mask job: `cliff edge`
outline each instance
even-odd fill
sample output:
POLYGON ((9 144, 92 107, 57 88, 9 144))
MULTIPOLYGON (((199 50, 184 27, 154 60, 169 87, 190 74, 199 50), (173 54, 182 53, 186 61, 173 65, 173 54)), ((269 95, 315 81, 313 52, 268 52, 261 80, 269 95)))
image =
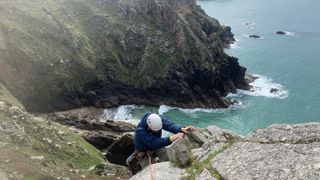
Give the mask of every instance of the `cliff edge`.
POLYGON ((238 60, 225 54, 223 49, 228 46, 234 39, 230 27, 222 26, 217 20, 206 15, 202 9, 196 5, 195 0, 63 0, 33 1, 3 0, 0 5, 0 80, 9 90, 30 112, 46 112, 70 109, 84 106, 111 107, 126 104, 138 104, 156 106, 163 104, 174 106, 193 108, 200 107, 210 108, 227 107, 230 103, 222 97, 231 92, 236 92, 236 88, 248 88, 244 80, 245 69, 238 64, 238 60))
MULTIPOLYGON (((315 180, 320 178, 320 123, 305 123, 307 124, 277 125, 273 125, 263 129, 259 129, 252 132, 245 137, 238 135, 232 131, 226 130, 213 126, 198 131, 194 133, 166 148, 164 156, 167 156, 171 163, 167 162, 158 163, 153 165, 153 171, 155 179, 162 180, 189 179, 206 180, 223 179, 228 180, 279 179, 313 179, 315 180), (170 176, 166 176, 166 172, 171 172, 170 176)), ((141 172, 131 178, 132 180, 150 177, 148 167, 141 172)))

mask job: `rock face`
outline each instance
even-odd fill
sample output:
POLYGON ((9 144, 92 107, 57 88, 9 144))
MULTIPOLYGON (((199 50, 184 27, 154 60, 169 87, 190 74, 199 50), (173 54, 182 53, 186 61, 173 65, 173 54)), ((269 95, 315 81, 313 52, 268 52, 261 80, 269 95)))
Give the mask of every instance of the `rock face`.
MULTIPOLYGON (((154 179, 161 180, 180 180, 185 174, 186 173, 185 170, 175 167, 169 162, 164 162, 160 163, 157 163, 152 165, 153 171, 154 179)), ((144 170, 130 178, 130 180, 134 180, 151 179, 149 168, 145 168, 144 170)))
MULTIPOLYGON (((281 125, 274 125, 267 128, 254 131, 245 137, 243 137, 231 131, 218 128, 214 126, 199 130, 184 139, 184 141, 178 141, 179 146, 167 146, 172 150, 167 152, 173 152, 178 147, 185 145, 191 153, 187 156, 192 159, 192 163, 180 170, 176 173, 165 179, 175 179, 176 175, 180 175, 181 171, 186 170, 183 178, 196 179, 223 179, 230 180, 277 179, 307 179, 316 180, 320 178, 320 123, 307 123, 305 124, 281 125)), ((142 172, 133 177, 148 178, 147 168, 142 172)), ((161 171, 160 166, 155 164, 154 171, 161 171)), ((175 162, 175 158, 170 160, 175 162)))
POLYGON ((237 180, 241 180, 245 179, 249 180, 258 179, 275 179, 273 180, 282 179, 313 179, 315 180, 320 178, 320 143, 304 144, 262 144, 246 142, 241 143, 237 143, 216 157, 213 161, 212 166, 216 168, 220 175, 224 179, 237 180))
POLYGON ((320 124, 318 123, 306 123, 308 124, 286 125, 274 125, 267 128, 257 130, 249 134, 246 138, 246 142, 238 142, 217 156, 212 161, 212 165, 219 173, 223 179, 249 179, 320 179, 320 124))
POLYGON ((245 68, 239 66, 237 59, 226 55, 223 50, 228 44, 234 40, 230 27, 223 26, 215 19, 208 17, 200 7, 196 5, 195 0, 137 0, 133 1, 109 0, 50 0, 43 2, 39 0, 18 2, 10 0, 4 0, 1 5, 0 17, 0 80, 25 106, 29 111, 38 112, 63 110, 82 106, 111 107, 123 104, 140 104, 156 106, 163 104, 190 108, 197 107, 227 107, 230 103, 222 98, 230 92, 235 92, 237 88, 247 86, 244 80, 245 68))
POLYGON ((268 127, 268 128, 256 130, 252 132, 245 138, 249 141, 254 142, 274 144, 278 143, 299 144, 309 144, 315 142, 320 142, 320 123, 308 123, 304 124, 282 125, 273 125, 268 127))

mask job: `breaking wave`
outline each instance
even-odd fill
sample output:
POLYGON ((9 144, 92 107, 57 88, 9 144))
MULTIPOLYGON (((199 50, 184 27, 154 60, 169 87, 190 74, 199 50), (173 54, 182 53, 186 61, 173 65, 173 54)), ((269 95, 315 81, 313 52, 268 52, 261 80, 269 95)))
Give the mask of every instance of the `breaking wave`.
POLYGON ((261 96, 269 98, 274 98, 283 99, 288 97, 289 92, 280 84, 274 83, 272 79, 259 75, 252 75, 258 78, 250 84, 252 87, 250 91, 240 90, 235 94, 229 93, 226 98, 234 101, 235 103, 228 108, 215 109, 207 108, 196 108, 192 109, 175 107, 166 105, 160 105, 159 108, 154 107, 154 108, 142 106, 132 105, 122 105, 117 108, 113 108, 105 109, 103 114, 100 119, 101 122, 105 122, 106 120, 125 121, 130 122, 136 124, 138 123, 141 117, 144 112, 153 112, 162 115, 170 111, 175 110, 179 111, 185 114, 190 117, 196 118, 199 112, 212 113, 224 113, 233 110, 244 108, 247 107, 240 100, 243 95, 252 96, 261 96))
POLYGON ((123 105, 116 108, 111 108, 105 109, 100 119, 101 122, 105 122, 106 120, 110 120, 129 121, 133 123, 137 123, 139 119, 139 117, 136 117, 134 111, 143 109, 144 107, 145 106, 129 105, 123 105))
POLYGON ((241 49, 238 43, 240 41, 237 39, 234 40, 236 41, 230 44, 230 49, 241 49))
POLYGON ((248 91, 242 90, 238 90, 237 94, 231 94, 231 93, 226 97, 234 97, 240 95, 238 94, 243 94, 253 96, 263 96, 269 98, 274 98, 283 99, 288 97, 289 93, 281 84, 276 83, 275 84, 271 78, 268 78, 264 76, 258 75, 253 75, 258 78, 250 84, 253 87, 248 91))
POLYGON ((193 115, 196 113, 200 112, 211 113, 222 113, 229 110, 234 109, 238 109, 244 107, 242 102, 239 101, 235 103, 228 108, 213 109, 209 108, 196 108, 192 109, 184 108, 174 107, 165 105, 161 105, 159 108, 158 112, 161 116, 162 115, 172 110, 177 110, 182 112, 186 114, 193 115))
POLYGON ((283 31, 287 34, 284 34, 290 36, 295 36, 295 33, 293 32, 287 31, 283 31))

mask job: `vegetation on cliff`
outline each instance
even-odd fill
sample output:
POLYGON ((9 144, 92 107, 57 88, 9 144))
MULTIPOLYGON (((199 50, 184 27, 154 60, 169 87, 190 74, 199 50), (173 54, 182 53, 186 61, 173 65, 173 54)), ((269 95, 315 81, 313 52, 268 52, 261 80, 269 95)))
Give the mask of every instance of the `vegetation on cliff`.
POLYGON ((194 0, 165 0, 161 1, 153 0, 60 0, 36 1, 5 0, 0 3, 0 80, 25 106, 28 111, 52 111, 72 108, 80 106, 92 105, 100 107, 107 107, 125 104, 134 104, 155 105, 164 104, 183 107, 227 107, 229 103, 221 97, 230 92, 235 92, 237 88, 245 87, 244 78, 245 69, 239 66, 236 58, 230 57, 223 52, 223 48, 233 41, 233 35, 228 27, 223 26, 216 20, 207 16, 201 8, 197 6, 194 0))
MULTIPOLYGON (((66 127, 39 117, 36 117, 24 111, 22 105, 0 84, 1 89, 0 92, 0 175, 1 179, 55 179, 72 178, 79 179, 85 177, 92 179, 102 179, 94 169, 98 165, 107 163, 100 152, 78 135, 66 127)), ((109 170, 118 166, 109 165, 109 170)), ((121 177, 121 175, 114 173, 113 178, 117 175, 121 177)))

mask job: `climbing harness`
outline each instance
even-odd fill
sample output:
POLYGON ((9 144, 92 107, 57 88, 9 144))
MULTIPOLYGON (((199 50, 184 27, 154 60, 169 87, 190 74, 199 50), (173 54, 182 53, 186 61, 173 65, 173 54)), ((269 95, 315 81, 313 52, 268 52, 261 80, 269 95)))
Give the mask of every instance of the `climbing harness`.
POLYGON ((132 173, 132 175, 133 175, 139 172, 139 170, 140 172, 142 168, 139 163, 139 162, 141 158, 142 157, 140 157, 138 152, 134 152, 133 154, 128 157, 126 163, 128 167, 132 173))

